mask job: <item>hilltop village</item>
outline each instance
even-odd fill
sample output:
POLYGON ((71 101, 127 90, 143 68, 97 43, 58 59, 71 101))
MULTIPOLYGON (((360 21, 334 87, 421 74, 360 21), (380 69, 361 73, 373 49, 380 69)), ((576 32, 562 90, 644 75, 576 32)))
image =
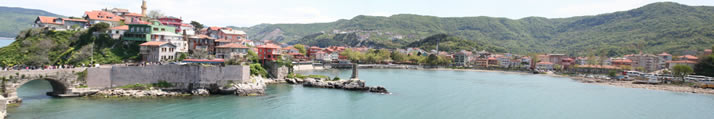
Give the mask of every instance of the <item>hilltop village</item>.
MULTIPOLYGON (((140 61, 131 62, 142 65, 153 64, 183 64, 187 63, 208 64, 257 64, 272 63, 285 64, 295 70, 323 68, 350 68, 352 63, 365 64, 382 64, 374 67, 391 68, 399 68, 404 65, 415 66, 419 68, 443 68, 500 70, 521 71, 547 73, 547 72, 570 75, 581 74, 595 74, 604 79, 615 79, 624 80, 643 79, 652 82, 670 81, 680 77, 688 82, 710 81, 712 74, 708 73, 711 63, 705 64, 711 59, 712 49, 682 52, 675 56, 666 52, 656 53, 637 53, 618 57, 596 56, 569 56, 564 54, 548 53, 515 54, 499 52, 489 52, 485 50, 440 51, 437 44, 435 49, 406 48, 398 49, 378 49, 366 47, 331 46, 327 47, 307 46, 299 44, 291 45, 267 40, 261 41, 251 39, 246 32, 236 29, 214 26, 205 27, 197 22, 186 23, 181 17, 161 16, 153 16, 147 15, 147 6, 145 2, 141 5, 142 13, 135 13, 119 8, 86 11, 81 18, 63 18, 40 16, 34 21, 33 27, 58 31, 88 29, 99 24, 108 25, 109 29, 98 34, 109 34, 113 40, 120 40, 124 42, 138 42, 140 47, 140 61)), ((266 71, 270 77, 286 77, 266 71)), ((579 75, 583 77, 596 77, 591 75, 579 75)), ((4 68, 6 70, 19 68, 4 68)))

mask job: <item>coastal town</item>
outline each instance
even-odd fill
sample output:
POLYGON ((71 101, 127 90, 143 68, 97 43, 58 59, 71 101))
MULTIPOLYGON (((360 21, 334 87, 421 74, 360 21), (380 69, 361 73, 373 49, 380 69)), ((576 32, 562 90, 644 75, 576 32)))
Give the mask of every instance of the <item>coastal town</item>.
MULTIPOLYGON (((21 31, 10 46, 15 49, 0 52, 17 59, 0 59, 0 119, 8 116, 8 108, 14 108, 23 102, 23 96, 18 93, 24 85, 43 79, 51 87, 46 95, 55 98, 65 98, 82 97, 80 101, 118 99, 158 99, 184 97, 188 100, 198 100, 190 96, 212 99, 210 95, 224 95, 247 96, 249 100, 275 100, 276 96, 264 96, 273 93, 304 93, 302 87, 344 90, 346 96, 338 95, 311 95, 310 100, 325 101, 318 98, 347 98, 354 101, 367 96, 385 96, 428 97, 437 97, 441 88, 445 91, 464 90, 488 90, 474 92, 472 98, 509 96, 508 91, 526 89, 539 95, 526 97, 535 98, 539 96, 559 94, 547 92, 554 90, 586 90, 570 92, 579 95, 593 95, 598 98, 608 98, 613 95, 630 95, 638 99, 649 95, 634 95, 646 91, 655 90, 670 93, 714 96, 714 44, 709 47, 688 47, 675 50, 660 48, 654 51, 639 43, 635 48, 621 51, 605 50, 578 50, 570 52, 561 52, 550 50, 525 50, 487 46, 496 44, 483 41, 456 40, 450 39, 452 33, 427 33, 432 36, 395 33, 391 31, 382 32, 378 29, 345 29, 331 28, 297 40, 304 40, 308 37, 349 36, 358 45, 334 45, 322 39, 309 42, 300 42, 280 40, 269 40, 245 27, 206 25, 183 16, 174 16, 151 10, 146 0, 142 0, 139 12, 124 8, 109 8, 84 10, 80 17, 64 16, 35 15, 31 28, 21 31), (395 48, 368 42, 369 37, 376 37, 375 33, 400 44, 404 38, 421 39, 408 45, 399 45, 395 48), (512 86, 523 82, 538 83, 529 85, 558 88, 540 88, 512 86), (611 86, 633 93, 617 93, 606 87, 611 86), (567 80, 561 82, 544 79, 560 77, 567 80), (414 78, 405 82, 389 82, 396 78, 400 80, 414 78), (17 47, 32 47, 23 50, 17 47), (460 43, 470 45, 453 45, 460 43), (450 88, 438 87, 446 85, 450 88)), ((572 96, 563 99, 549 98, 535 100, 540 102, 571 100, 572 96)), ((495 101, 509 101, 504 98, 495 101)), ((552 46, 555 50, 561 47, 552 46)), ((460 96, 464 94, 448 94, 460 96)), ((222 96, 212 96, 229 99, 222 96)))
MULTIPOLYGON (((570 56, 565 54, 549 53, 517 54, 488 52, 487 50, 475 51, 462 50, 455 52, 448 52, 437 49, 404 48, 400 49, 378 49, 366 47, 332 46, 327 47, 309 46, 298 44, 291 45, 267 40, 253 40, 243 31, 226 27, 211 26, 203 28, 194 26, 199 24, 186 23, 179 17, 163 16, 147 17, 147 4, 144 2, 141 7, 142 11, 138 13, 131 12, 126 9, 118 8, 86 11, 81 18, 62 18, 42 16, 38 16, 34 22, 33 27, 60 31, 67 30, 83 30, 97 24, 107 24, 111 27, 105 33, 115 40, 120 40, 126 42, 139 42, 141 60, 133 63, 152 64, 186 63, 222 64, 231 60, 248 61, 252 54, 256 63, 274 62, 279 60, 291 62, 297 70, 308 68, 313 70, 317 65, 321 68, 351 68, 351 63, 397 65, 415 65, 434 68, 453 68, 480 69, 546 72, 553 72, 561 74, 600 74, 600 78, 607 79, 630 80, 640 77, 652 83, 673 80, 675 67, 680 65, 692 69, 703 58, 712 54, 712 49, 693 51, 678 52, 673 55, 667 52, 655 53, 637 53, 617 57, 597 56, 570 56), (378 56, 364 56, 370 54, 382 54, 378 56)), ((687 81, 697 82, 714 80, 712 78, 688 72, 686 77, 687 81)), ((55 66, 43 66, 46 68, 55 66)), ((580 75, 592 77, 592 75, 580 75)), ((3 68, 7 70, 13 68, 3 68)))

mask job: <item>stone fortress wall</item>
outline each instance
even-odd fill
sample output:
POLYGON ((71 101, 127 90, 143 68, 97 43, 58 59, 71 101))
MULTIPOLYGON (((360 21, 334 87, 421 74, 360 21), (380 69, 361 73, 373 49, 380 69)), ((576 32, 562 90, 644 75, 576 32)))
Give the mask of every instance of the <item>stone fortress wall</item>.
POLYGON ((207 88, 211 86, 220 86, 228 84, 232 82, 236 83, 249 81, 250 70, 248 66, 235 65, 221 66, 210 66, 188 65, 155 65, 151 66, 114 66, 110 68, 88 68, 87 83, 88 87, 98 89, 110 88, 135 84, 145 84, 156 83, 160 81, 165 81, 173 84, 175 88, 184 89, 207 88))

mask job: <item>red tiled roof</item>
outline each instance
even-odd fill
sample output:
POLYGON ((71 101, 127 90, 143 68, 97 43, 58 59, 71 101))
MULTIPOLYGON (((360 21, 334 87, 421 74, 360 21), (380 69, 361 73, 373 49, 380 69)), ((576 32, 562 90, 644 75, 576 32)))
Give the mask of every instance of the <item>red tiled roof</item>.
POLYGON ((685 58, 689 60, 695 60, 699 59, 695 56, 689 55, 686 55, 678 57, 681 59, 681 58, 685 58))
POLYGON ((539 64, 552 65, 554 63, 548 62, 544 62, 546 61, 542 62, 536 63, 539 64))
POLYGON ((110 21, 119 21, 123 18, 118 16, 117 16, 109 12, 101 11, 86 11, 85 14, 86 15, 90 18, 89 19, 95 20, 110 21))
POLYGON ((129 26, 127 25, 121 25, 123 26, 119 26, 111 28, 113 30, 128 30, 129 28, 129 26))
POLYGON ((215 42, 232 42, 230 40, 224 39, 216 39, 215 42))
POLYGON ((578 68, 594 68, 609 69, 618 69, 618 67, 610 65, 579 65, 578 68))
POLYGON ((281 48, 281 47, 274 44, 268 44, 264 45, 256 46, 259 48, 270 48, 277 49, 281 48))
POLYGON ((136 13, 126 13, 128 14, 124 14, 124 16, 135 16, 142 17, 143 15, 136 13))
POLYGON ((687 60, 681 60, 677 61, 667 61, 667 63, 682 63, 691 64, 695 64, 698 62, 687 60))
POLYGON ((140 44, 140 46, 159 46, 167 43, 169 42, 157 41, 150 41, 140 44))
POLYGON ((612 61, 612 62, 627 63, 632 63, 633 61, 629 59, 615 59, 613 60, 612 61))
POLYGON ((81 19, 75 19, 67 18, 63 18, 64 21, 70 21, 83 22, 89 22, 87 20, 81 19))
POLYGON ((662 53, 657 55, 660 56, 670 56, 672 55, 665 52, 662 53))
POLYGON ((220 29, 221 29, 221 27, 217 27, 213 26, 211 27, 209 27, 208 30, 211 30, 216 31, 220 29))
POLYGON ((216 46, 216 48, 249 48, 246 46, 234 43, 228 43, 230 44, 219 45, 221 46, 216 46))
POLYGON ((297 49, 292 46, 288 46, 288 47, 281 48, 284 50, 297 49))
POLYGON ((48 24, 63 24, 63 22, 61 23, 55 23, 54 20, 58 18, 54 17, 42 16, 38 16, 37 20, 38 19, 39 19, 41 23, 48 24))

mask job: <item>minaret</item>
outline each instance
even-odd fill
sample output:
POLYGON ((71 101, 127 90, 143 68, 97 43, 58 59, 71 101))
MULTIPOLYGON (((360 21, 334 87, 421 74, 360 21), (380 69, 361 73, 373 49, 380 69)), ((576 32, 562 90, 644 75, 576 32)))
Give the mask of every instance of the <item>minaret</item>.
POLYGON ((358 73, 357 70, 358 72, 357 67, 358 67, 357 63, 353 63, 352 70, 352 74, 351 79, 358 79, 358 73))
POLYGON ((146 0, 142 0, 142 6, 141 7, 142 11, 142 15, 145 16, 146 16, 146 12, 147 8, 146 4, 146 0))

